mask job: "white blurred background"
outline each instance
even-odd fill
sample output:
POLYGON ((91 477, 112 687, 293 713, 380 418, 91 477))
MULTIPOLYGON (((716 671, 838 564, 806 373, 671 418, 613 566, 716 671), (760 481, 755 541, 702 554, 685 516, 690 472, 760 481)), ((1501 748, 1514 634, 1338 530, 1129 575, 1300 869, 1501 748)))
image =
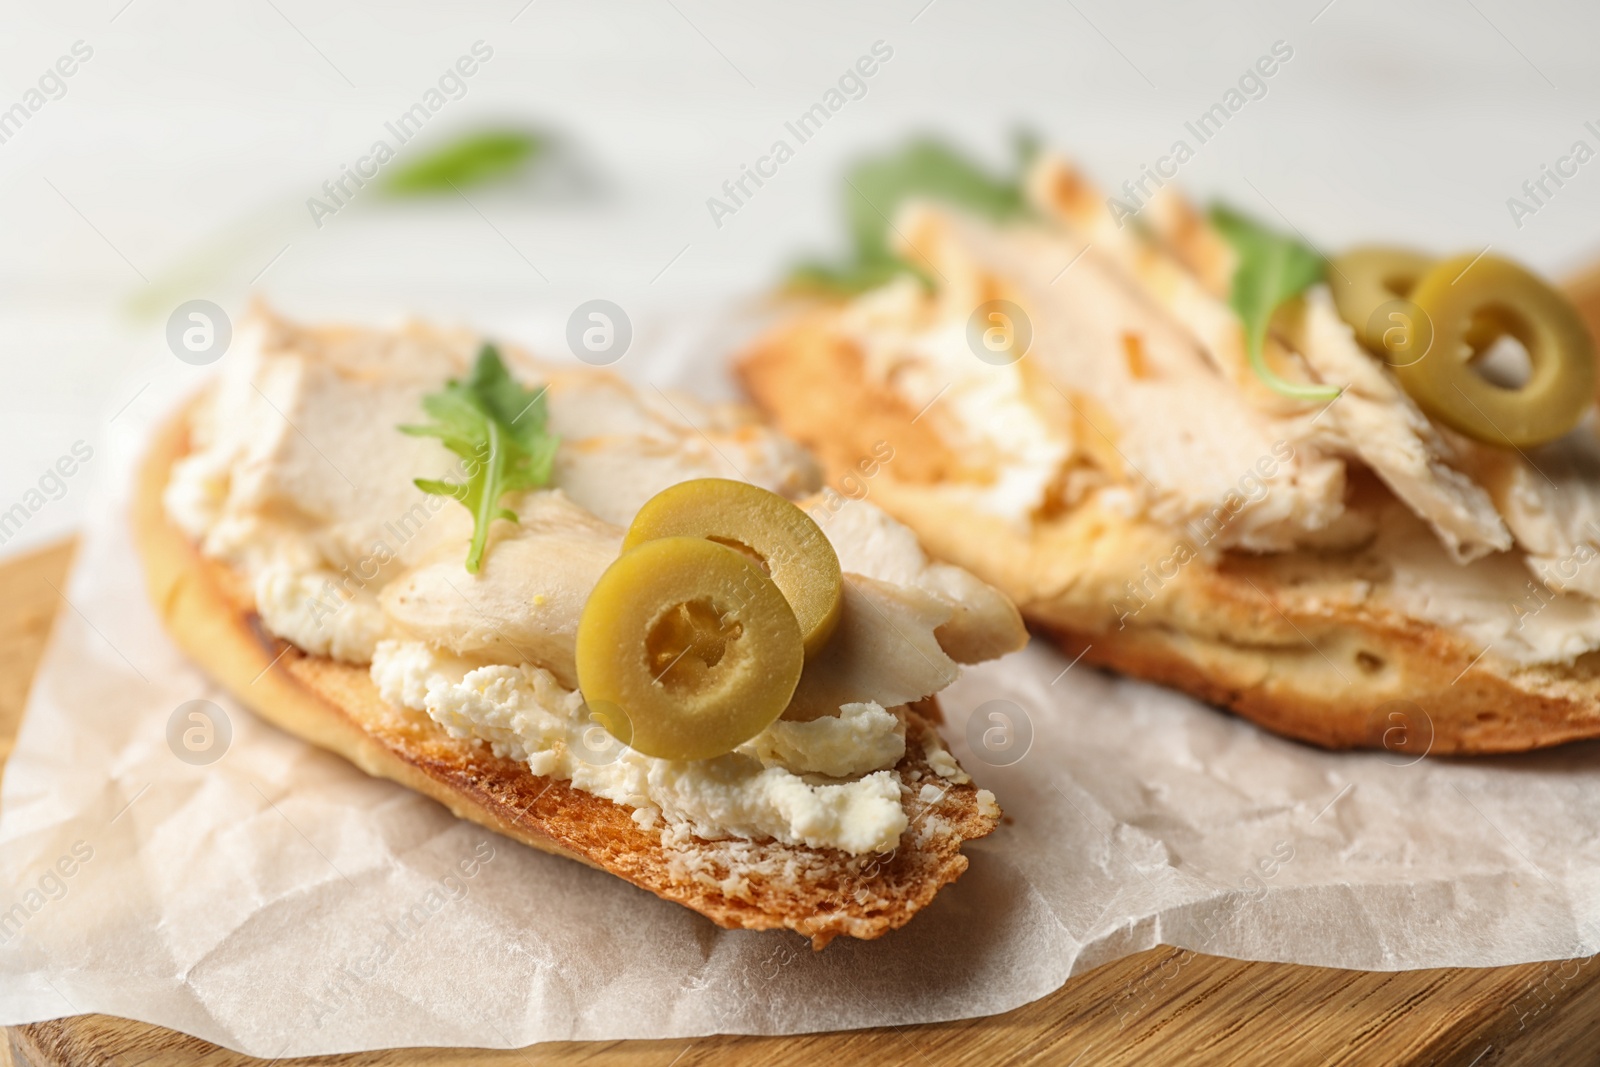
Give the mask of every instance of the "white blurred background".
MULTIPOLYGON (((1113 187, 1162 155, 1196 118, 1281 40, 1294 55, 1183 169, 1180 180, 1201 200, 1219 196, 1275 225, 1286 218, 1324 249, 1375 237, 1444 252, 1493 248, 1559 277, 1600 257, 1600 159, 1588 163, 1518 227, 1505 201, 1581 139, 1600 147, 1600 62, 1593 58, 1600 8, 1575 2, 1315 0, 1216 4, 984 3, 968 0, 756 5, 729 0, 533 1, 386 4, 297 0, 98 0, 5 5, 0 42, 0 112, 18 102, 80 40, 93 54, 0 147, 0 511, 12 506, 76 440, 94 441, 156 381, 208 374, 176 360, 164 343, 165 318, 179 302, 206 297, 237 318, 253 291, 292 316, 386 322, 408 314, 471 324, 565 358, 564 324, 575 305, 597 296, 620 303, 634 322, 634 345, 707 394, 727 390, 721 369, 759 297, 798 255, 843 247, 839 175, 852 158, 931 130, 1002 169, 1014 130, 1027 126, 1113 187), (360 155, 477 40, 494 53, 386 171, 463 131, 504 122, 556 131, 597 188, 559 196, 537 181, 430 200, 394 201, 362 193, 318 228, 304 202, 360 155), (735 214, 716 226, 705 202, 777 138, 879 40, 894 52, 847 105, 735 214)), ((79 522, 92 461, 0 548, 11 554, 64 535, 79 522)))

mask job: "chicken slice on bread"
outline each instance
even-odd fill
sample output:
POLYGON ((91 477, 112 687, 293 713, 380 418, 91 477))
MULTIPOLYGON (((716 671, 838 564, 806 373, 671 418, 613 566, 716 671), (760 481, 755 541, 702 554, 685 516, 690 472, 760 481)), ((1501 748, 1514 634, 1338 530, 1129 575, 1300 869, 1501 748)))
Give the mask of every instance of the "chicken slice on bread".
POLYGON ((438 440, 397 430, 422 421, 422 399, 469 369, 478 339, 413 325, 397 331, 298 327, 258 309, 243 327, 219 378, 163 428, 144 463, 133 520, 152 599, 176 642, 240 701, 280 727, 522 843, 603 869, 728 927, 797 930, 820 948, 837 935, 871 939, 905 923, 968 866, 960 846, 995 829, 1000 811, 940 743, 936 695, 965 663, 1015 650, 1027 639, 1018 613, 1001 594, 956 567, 930 561, 907 530, 869 504, 825 493, 806 453, 735 406, 707 406, 588 368, 541 366, 513 352, 512 371, 539 395, 556 448, 547 485, 503 495, 475 574, 464 565, 476 524, 468 509, 413 484, 463 469, 438 440), (807 507, 843 561, 846 595, 836 633, 803 672, 788 712, 732 751, 706 760, 652 758, 619 742, 596 723, 578 690, 573 641, 591 588, 620 553, 625 526, 643 503, 668 485, 704 476, 751 481, 807 507))
POLYGON ((1564 438, 1522 451, 1484 446, 1432 421, 1338 316, 1326 287, 1315 285, 1274 320, 1265 358, 1302 380, 1343 390, 1333 403, 1282 396, 1251 370, 1244 326, 1227 302, 1234 254, 1205 219, 1166 188, 1131 222, 1114 220, 1104 196, 1062 159, 1035 159, 1019 186, 1030 209, 1002 219, 937 200, 907 198, 889 230, 911 272, 847 298, 810 299, 745 354, 739 371, 750 395, 786 432, 814 450, 833 479, 850 479, 863 448, 881 438, 906 457, 874 479, 873 500, 916 533, 930 552, 1006 592, 1030 622, 1088 661, 1176 687, 1283 734, 1322 745, 1470 754, 1515 751, 1600 735, 1600 552, 1600 468, 1594 412, 1564 438), (979 349, 988 310, 1001 307, 1029 342, 1003 360, 979 349))

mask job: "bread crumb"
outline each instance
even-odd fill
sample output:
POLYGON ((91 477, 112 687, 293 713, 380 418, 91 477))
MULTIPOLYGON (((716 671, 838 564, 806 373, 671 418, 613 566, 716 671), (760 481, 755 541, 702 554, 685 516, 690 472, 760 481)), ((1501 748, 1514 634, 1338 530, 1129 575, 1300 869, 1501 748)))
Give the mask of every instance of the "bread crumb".
POLYGON ((978 789, 975 800, 979 814, 987 818, 998 819, 1002 813, 995 796, 992 792, 986 789, 978 789))
POLYGON ((937 745, 927 745, 924 750, 925 757, 928 763, 939 776, 955 784, 965 784, 970 782, 971 778, 960 766, 950 753, 937 745))

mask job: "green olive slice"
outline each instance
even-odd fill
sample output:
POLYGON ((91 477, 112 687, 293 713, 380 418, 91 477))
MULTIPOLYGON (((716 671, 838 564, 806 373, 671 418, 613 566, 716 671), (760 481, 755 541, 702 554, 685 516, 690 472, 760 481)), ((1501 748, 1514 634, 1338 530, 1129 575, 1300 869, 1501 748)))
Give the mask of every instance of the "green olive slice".
POLYGON ((1527 447, 1553 440, 1572 430, 1594 399, 1595 373, 1593 345, 1586 326, 1568 301, 1545 282, 1516 264, 1499 257, 1464 255, 1436 263, 1417 283, 1410 297, 1432 324, 1433 346, 1423 357, 1394 367, 1403 388, 1433 417, 1476 440, 1504 447, 1527 447), (1532 369, 1527 381, 1515 389, 1491 382, 1470 365, 1501 336, 1513 336, 1527 352, 1532 369))
POLYGON ((735 480, 708 478, 675 483, 646 502, 636 515, 623 541, 624 552, 649 540, 672 536, 699 537, 735 548, 758 562, 788 601, 799 624, 807 656, 817 653, 831 637, 840 616, 842 574, 837 554, 813 519, 793 503, 759 486, 735 480))
POLYGON ((663 537, 627 550, 604 572, 587 600, 576 635, 576 670, 582 695, 610 733, 643 754, 666 759, 695 760, 722 755, 762 731, 784 712, 796 687, 805 661, 800 629, 784 595, 753 561, 731 548, 695 537, 663 537))
POLYGON ((1354 330, 1362 345, 1391 363, 1410 362, 1429 350, 1433 338, 1427 318, 1416 314, 1410 295, 1419 280, 1433 264, 1431 258, 1418 252, 1392 247, 1362 246, 1331 259, 1327 280, 1340 315, 1354 330))

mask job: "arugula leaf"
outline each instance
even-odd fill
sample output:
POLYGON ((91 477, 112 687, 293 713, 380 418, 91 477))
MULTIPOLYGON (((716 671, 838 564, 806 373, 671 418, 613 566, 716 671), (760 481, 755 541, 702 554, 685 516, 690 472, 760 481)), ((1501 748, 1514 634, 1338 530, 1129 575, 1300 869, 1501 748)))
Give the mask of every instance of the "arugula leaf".
POLYGON ((422 406, 435 422, 424 425, 403 425, 397 428, 410 435, 435 437, 462 460, 467 479, 464 483, 418 478, 413 483, 426 493, 455 498, 470 510, 474 520, 474 532, 466 561, 467 572, 478 573, 491 524, 496 517, 517 523, 516 513, 498 505, 503 493, 537 488, 548 483, 559 439, 546 433, 545 389, 527 390, 511 377, 494 346, 485 344, 465 381, 450 379, 442 389, 423 398, 422 406))
POLYGON ((890 221, 903 201, 918 196, 950 202, 996 222, 1028 214, 1021 176, 1036 149, 1033 140, 1019 137, 1017 174, 1007 178, 995 178, 950 147, 928 138, 914 140, 895 153, 860 160, 847 172, 845 191, 847 224, 853 250, 844 262, 833 264, 812 261, 799 264, 790 272, 790 286, 846 295, 879 286, 901 273, 912 273, 928 281, 923 272, 894 253, 890 245, 890 221))
POLYGON ((919 269, 885 252, 880 254, 858 252, 854 259, 838 264, 808 262, 797 264, 791 271, 787 284, 796 289, 846 296, 880 287, 900 274, 909 273, 915 274, 927 284, 932 283, 919 269))
POLYGON ((1264 344, 1272 316, 1276 309, 1324 277, 1327 264, 1316 251, 1218 203, 1211 208, 1210 221, 1235 250, 1239 261, 1231 282, 1229 303, 1245 325, 1250 366, 1266 385, 1283 395, 1299 399, 1330 400, 1340 395, 1339 387, 1294 383, 1280 377, 1265 363, 1264 344))
POLYGON ((405 195, 441 193, 484 183, 510 174, 525 162, 544 153, 548 146, 545 138, 535 134, 514 130, 487 130, 461 137, 442 146, 396 171, 384 186, 390 194, 405 195))

